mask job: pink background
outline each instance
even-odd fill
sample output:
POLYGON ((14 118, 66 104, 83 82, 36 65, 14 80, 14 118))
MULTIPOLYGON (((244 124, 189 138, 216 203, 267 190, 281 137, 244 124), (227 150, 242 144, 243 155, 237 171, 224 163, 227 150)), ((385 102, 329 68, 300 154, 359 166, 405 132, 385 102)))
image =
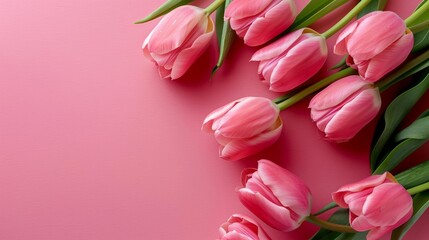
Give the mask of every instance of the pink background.
MULTIPOLYGON (((215 40, 212 46, 183 78, 173 81, 160 79, 154 65, 142 56, 140 44, 159 20, 141 25, 131 24, 159 6, 164 0, 74 0, 3 0, 0 4, 0 196, 0 239, 8 240, 93 239, 133 239, 185 240, 216 239, 219 225, 234 213, 243 213, 252 216, 238 201, 235 189, 240 186, 239 175, 244 167, 256 166, 256 160, 263 158, 270 159, 294 172, 306 182, 314 194, 314 211, 330 201, 330 194, 341 185, 369 175, 368 152, 375 121, 367 127, 352 141, 343 145, 325 142, 309 117, 308 99, 282 113, 285 125, 280 140, 270 148, 256 156, 238 162, 228 162, 217 158, 218 147, 212 137, 200 131, 202 121, 210 111, 232 100, 246 96, 277 97, 258 81, 256 63, 249 63, 249 59, 255 49, 244 46, 241 40, 236 41, 224 67, 210 81, 209 73, 216 60, 215 40)), ((302 227, 292 233, 282 233, 266 227, 273 239, 308 239, 318 228, 306 223, 302 227)), ((387 8, 397 11, 404 18, 411 13, 418 1, 391 0, 387 8)), ((429 216, 426 212, 405 239, 426 239, 429 216)), ((428 159, 428 144, 410 157, 408 165, 428 159)), ((419 104, 419 109, 426 108, 429 100, 427 95, 419 104)), ((197 0, 194 4, 205 7, 211 1, 197 0)), ((331 57, 327 65, 332 66, 339 58, 331 57)), ((327 26, 319 22, 314 28, 322 30, 327 26)), ((301 9, 306 1, 299 1, 301 9)), ((390 99, 388 93, 383 99, 390 99)))

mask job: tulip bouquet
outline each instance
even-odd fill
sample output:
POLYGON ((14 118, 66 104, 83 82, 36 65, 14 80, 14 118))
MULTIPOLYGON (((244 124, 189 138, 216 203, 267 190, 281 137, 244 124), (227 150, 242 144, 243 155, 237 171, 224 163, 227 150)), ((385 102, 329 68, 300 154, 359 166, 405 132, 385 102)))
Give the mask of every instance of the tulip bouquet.
MULTIPOLYGON (((301 12, 297 10, 294 0, 216 0, 205 9, 188 4, 193 0, 169 0, 150 15, 135 23, 144 23, 165 14, 143 43, 143 54, 157 66, 160 76, 167 79, 178 79, 184 74, 206 49, 216 32, 219 46, 219 58, 213 73, 221 67, 234 38, 234 32, 246 45, 258 48, 249 61, 259 62, 255 71, 272 92, 287 93, 274 100, 255 96, 240 98, 213 111, 203 120, 202 131, 212 134, 219 145, 219 156, 226 160, 240 160, 263 150, 277 141, 281 134, 283 123, 280 112, 316 92, 309 104, 311 118, 327 140, 335 142, 343 142, 351 139, 379 114, 382 104, 382 97, 380 93, 402 80, 412 78, 417 83, 393 100, 386 110, 374 136, 370 159, 372 175, 360 181, 342 186, 332 194, 333 202, 318 212, 312 213, 312 196, 309 188, 293 173, 268 160, 259 160, 257 169, 245 169, 242 174, 243 187, 237 191, 241 203, 261 220, 275 229, 286 232, 296 230, 305 220, 323 228, 312 239, 322 239, 327 236, 337 239, 378 239, 391 234, 393 238, 400 239, 429 205, 429 161, 393 176, 390 172, 405 158, 429 139, 429 110, 423 113, 409 126, 400 132, 397 128, 400 122, 429 87, 429 1, 424 0, 405 21, 394 12, 382 11, 388 0, 361 0, 340 20, 323 33, 308 26, 348 1, 344 0, 311 0, 301 12), (329 53, 326 40, 339 31, 333 53, 345 57, 336 67, 339 71, 310 85, 306 83, 320 70, 325 63, 329 53), (334 213, 330 220, 323 220, 319 215, 333 208, 342 208, 334 213), (216 11, 216 23, 209 16, 216 11)), ((220 239, 271 239, 258 223, 249 216, 234 214, 220 228, 220 239)))

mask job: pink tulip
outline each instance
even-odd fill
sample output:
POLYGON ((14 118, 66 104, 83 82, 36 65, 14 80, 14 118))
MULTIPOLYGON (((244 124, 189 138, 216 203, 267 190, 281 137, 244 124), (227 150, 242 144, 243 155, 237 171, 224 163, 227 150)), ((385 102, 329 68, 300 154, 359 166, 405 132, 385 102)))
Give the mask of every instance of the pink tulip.
POLYGON ((273 144, 280 136, 282 128, 282 122, 279 116, 279 108, 270 99, 259 97, 246 97, 232 102, 210 113, 205 119, 202 128, 203 131, 214 134, 216 140, 220 145, 220 157, 229 160, 237 160, 249 156, 262 150, 273 144))
POLYGON ((387 11, 378 11, 369 14, 361 18, 349 26, 340 34, 334 47, 334 53, 340 55, 344 55, 348 54, 347 61, 348 65, 359 71, 359 75, 367 81, 374 82, 378 80, 401 64, 405 60, 412 49, 414 40, 412 32, 407 28, 404 22, 396 13, 387 11))
POLYGON ((267 224, 276 229, 281 231, 288 232, 298 228, 300 225, 310 213, 311 207, 311 193, 305 184, 296 176, 292 173, 268 160, 260 160, 258 163, 258 169, 245 169, 242 174, 242 180, 245 187, 238 190, 240 201, 252 212, 267 224))
POLYGON ((350 209, 349 219, 351 227, 357 231, 369 231, 367 238, 369 240, 379 239, 404 223, 412 216, 413 208, 412 198, 402 185, 398 184, 394 178, 389 172, 384 174, 371 176, 355 183, 346 185, 341 188, 332 194, 333 200, 341 207, 350 209))
POLYGON ((167 78, 176 79, 182 76, 205 50, 210 42, 214 32, 214 28, 213 23, 209 16, 205 14, 204 10, 195 6, 185 5, 175 9, 163 17, 162 19, 145 40, 143 44, 143 51, 144 55, 156 64, 158 68, 161 78, 167 78))
POLYGON ((308 28, 304 28, 293 32, 272 43, 257 51, 252 57, 251 61, 259 61, 258 73, 261 80, 265 83, 269 84, 271 91, 279 92, 283 92, 291 90, 297 87, 309 79, 321 69, 325 62, 328 55, 326 42, 325 38, 316 32, 308 28))
POLYGON ((238 214, 233 214, 228 220, 228 221, 221 225, 219 230, 220 236, 220 240, 271 240, 271 239, 262 228, 258 225, 256 221, 246 216, 238 214))
POLYGON ((264 44, 288 28, 294 22, 297 12, 294 0, 254 0, 250 1, 246 0, 233 0, 228 6, 225 12, 225 18, 230 20, 230 27, 236 31, 237 35, 244 39, 244 44, 251 46, 256 46, 264 44))
POLYGON ((358 132, 376 116, 380 109, 381 105, 381 100, 378 88, 369 83, 364 81, 358 75, 352 75, 339 80, 333 83, 313 97, 309 105, 311 109, 311 117, 317 124, 318 129, 325 133, 325 137, 329 140, 340 142, 349 140, 355 136, 358 132))

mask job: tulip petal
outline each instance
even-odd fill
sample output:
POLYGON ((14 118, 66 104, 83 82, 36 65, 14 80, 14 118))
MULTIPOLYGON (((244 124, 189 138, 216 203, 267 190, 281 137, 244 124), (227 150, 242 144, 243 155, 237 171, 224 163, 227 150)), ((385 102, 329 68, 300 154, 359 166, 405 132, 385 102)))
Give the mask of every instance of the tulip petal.
POLYGON ((321 69, 327 58, 327 47, 324 39, 320 37, 312 37, 302 41, 296 46, 290 49, 286 56, 280 60, 274 69, 270 81, 270 90, 278 92, 285 92, 297 87, 309 79, 321 69))
POLYGON ((281 203, 283 205, 293 210, 296 214, 295 216, 291 215, 291 218, 299 222, 306 216, 310 215, 311 201, 311 195, 309 190, 305 184, 297 177, 292 173, 268 160, 259 160, 258 163, 258 173, 263 183, 268 187, 281 203), (302 218, 300 219, 295 219, 296 215, 302 218))
POLYGON ((230 138, 249 138, 261 133, 274 124, 278 120, 279 109, 270 99, 255 97, 253 98, 248 98, 244 101, 237 103, 232 110, 227 112, 222 118, 218 129, 222 134, 224 136, 230 138))
POLYGON ((254 53, 251 59, 251 61, 260 61, 265 60, 272 59, 277 57, 289 49, 298 39, 302 34, 305 29, 300 29, 295 31, 294 31, 274 42, 260 49, 254 53))
POLYGON ((357 22, 353 22, 342 31, 338 37, 335 45, 333 50, 334 54, 341 55, 345 55, 349 52, 347 52, 346 40, 349 35, 355 30, 358 24, 357 22))
POLYGON ((359 72, 362 77, 367 81, 374 82, 378 80, 401 64, 405 60, 412 49, 414 40, 412 32, 409 32, 392 44, 379 54, 375 56, 370 60, 366 69, 361 69, 359 66, 359 72))
POLYGON ((175 9, 168 14, 167 13, 153 30, 151 34, 151 39, 148 43, 147 46, 150 52, 154 52, 158 54, 164 54, 169 52, 180 47, 189 35, 194 29, 201 20, 205 17, 203 9, 194 6, 186 5, 187 6, 182 6, 175 9))
POLYGON ((214 129, 215 130, 218 128, 218 124, 214 124, 214 121, 220 118, 233 108, 237 103, 242 101, 246 98, 242 98, 240 99, 239 99, 229 103, 226 105, 212 111, 205 119, 203 123, 202 130, 209 133, 214 133, 214 129))
POLYGON ((221 240, 255 240, 238 232, 233 230, 233 231, 228 232, 228 233, 221 238, 221 240))
POLYGON ((249 46, 256 46, 261 45, 267 42, 288 28, 292 24, 294 20, 296 15, 296 11, 293 2, 281 1, 276 5, 274 6, 266 12, 264 16, 259 17, 253 21, 253 22, 249 27, 244 37, 244 43, 249 46))
MULTIPOLYGON (((345 202, 344 197, 348 192, 356 192, 364 190, 364 189, 374 187, 379 185, 384 182, 386 182, 386 177, 386 173, 379 175, 373 175, 361 180, 354 183, 345 185, 340 188, 335 192, 332 195, 333 200, 340 206, 344 208, 348 208, 348 204, 345 202)), ((387 180, 389 183, 390 181, 391 180, 387 180)))
POLYGON ((190 48, 185 49, 181 50, 176 59, 173 66, 171 76, 172 79, 176 79, 182 76, 201 55, 205 51, 209 44, 214 33, 214 28, 212 20, 209 17, 209 20, 207 32, 201 35, 195 40, 190 48))
POLYGON ((381 105, 381 99, 378 90, 374 89, 365 89, 351 101, 345 104, 335 115, 328 124, 325 129, 325 134, 327 138, 336 141, 347 141, 353 137, 368 123, 377 115, 380 109, 381 105))
POLYGON ((234 231, 240 233, 240 235, 243 235, 247 237, 247 239, 253 240, 254 239, 258 239, 258 238, 257 234, 254 234, 257 232, 257 228, 256 231, 254 229, 250 229, 249 226, 239 223, 233 223, 228 226, 228 230, 230 231, 234 231))
POLYGON ((352 212, 356 215, 361 215, 364 204, 368 195, 372 193, 373 189, 374 188, 370 188, 357 192, 349 192, 345 194, 343 198, 345 202, 348 206, 351 212, 352 212))
POLYGON ((278 205, 276 205, 264 198, 261 194, 252 192, 245 188, 243 188, 238 191, 239 198, 242 203, 246 207, 263 221, 272 227, 276 229, 281 231, 288 232, 298 228, 300 224, 295 221, 291 216, 289 209, 278 205))
POLYGON ((408 215, 412 210, 412 198, 402 185, 395 183, 385 183, 374 188, 373 193, 369 195, 363 207, 363 214, 369 219, 370 223, 374 226, 392 226, 397 224, 398 226, 409 220, 402 218, 408 215))
POLYGON ((269 187, 270 186, 265 185, 261 179, 258 174, 259 170, 258 172, 255 172, 252 176, 247 182, 245 186, 247 188, 254 192, 257 192, 264 196, 265 198, 274 203, 278 205, 282 205, 282 204, 273 193, 269 187))
POLYGON ((282 125, 281 120, 282 119, 278 118, 275 129, 268 131, 249 139, 238 139, 230 142, 224 146, 220 146, 220 157, 227 160, 238 160, 243 158, 254 154, 268 147, 274 143, 279 138, 282 131, 282 125))
MULTIPOLYGON (((360 232, 365 231, 367 231, 374 228, 374 226, 369 223, 367 218, 366 217, 361 215, 362 216, 357 216, 353 219, 354 220, 350 219, 350 224, 353 229, 360 232)), ((351 217, 351 214, 350 215, 351 217)))
MULTIPOLYGON (((369 240, 378 240, 385 236, 387 234, 391 232, 394 228, 390 227, 374 227, 376 228, 371 229, 367 235, 366 239, 369 240)), ((390 239, 390 237, 386 238, 389 239, 390 239)))
POLYGON ((375 15, 375 14, 370 17, 366 18, 360 22, 352 34, 353 36, 348 38, 347 45, 348 53, 356 60, 366 60, 371 58, 382 52, 384 49, 397 40, 404 34, 406 28, 404 22, 396 13, 388 11, 382 11, 375 15))
POLYGON ((256 15, 264 10, 272 1, 262 0, 253 0, 250 5, 248 1, 249 0, 233 0, 228 6, 225 12, 225 18, 227 19, 231 18, 240 19, 245 18, 256 15))
POLYGON ((364 81, 357 75, 351 75, 344 78, 331 84, 313 97, 309 104, 309 108, 314 108, 318 110, 321 110, 333 107, 339 104, 345 100, 350 97, 351 93, 356 92, 364 88, 369 84, 364 81))

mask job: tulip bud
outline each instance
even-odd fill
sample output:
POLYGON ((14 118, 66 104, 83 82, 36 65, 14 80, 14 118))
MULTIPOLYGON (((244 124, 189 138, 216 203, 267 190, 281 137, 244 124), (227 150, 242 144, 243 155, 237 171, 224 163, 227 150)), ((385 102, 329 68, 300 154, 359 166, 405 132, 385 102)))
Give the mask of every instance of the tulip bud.
POLYGON ((325 38, 313 30, 308 28, 304 28, 291 33, 257 51, 252 57, 251 61, 259 61, 258 73, 261 80, 269 85, 271 91, 278 92, 285 92, 294 89, 309 79, 319 71, 326 61, 328 54, 326 42, 325 38))
POLYGON ((380 109, 381 105, 381 99, 378 89, 371 84, 364 81, 357 75, 352 75, 339 80, 333 83, 314 96, 309 105, 311 109, 311 119, 316 122, 318 129, 325 133, 325 137, 329 140, 340 142, 349 140, 355 136, 358 132, 376 116, 380 109))
POLYGON ((243 215, 237 214, 233 214, 228 220, 228 221, 221 225, 219 229, 220 239, 218 240, 244 240, 242 239, 251 240, 271 240, 271 239, 262 228, 262 227, 258 225, 256 221, 255 221, 249 217, 243 215))
POLYGON ((348 55, 346 63, 353 68, 358 70, 360 76, 366 81, 375 82, 394 69, 402 63, 407 57, 412 49, 414 41, 413 34, 406 26, 404 22, 396 13, 388 11, 377 11, 366 15, 345 28, 338 38, 334 48, 334 53, 340 55, 348 55))
POLYGON ((256 153, 266 148, 274 143, 280 136, 282 128, 282 122, 279 116, 279 108, 270 99, 259 97, 246 97, 232 102, 212 112, 205 119, 202 128, 203 131, 214 134, 216 140, 220 145, 220 157, 229 160, 238 160, 256 153))
POLYGON ((349 208, 349 219, 351 227, 355 230, 361 232, 370 230, 367 236, 367 240, 374 240, 379 239, 387 234, 390 234, 392 230, 398 227, 408 221, 412 215, 413 211, 413 204, 411 196, 403 186, 398 183, 390 173, 385 173, 381 175, 374 175, 352 184, 345 185, 332 194, 333 199, 341 208, 349 208))
POLYGON ((229 20, 231 28, 236 31, 238 36, 244 39, 244 44, 251 46, 256 46, 264 44, 287 29, 293 22, 297 14, 294 0, 255 0, 251 1, 245 0, 233 0, 228 6, 225 12, 225 18, 229 20))
POLYGON ((205 14, 204 10, 194 6, 186 5, 177 8, 166 14, 145 40, 142 47, 145 56, 157 65, 161 78, 167 78, 176 79, 182 76, 206 49, 210 42, 214 32, 214 27, 211 18, 205 14))
POLYGON ((243 205, 247 207, 254 214, 267 224, 276 229, 281 231, 288 232, 298 228, 305 219, 310 214, 311 206, 311 193, 305 184, 296 176, 292 173, 268 160, 260 160, 258 163, 258 169, 245 169, 242 174, 242 179, 244 187, 238 190, 239 198, 243 205))

